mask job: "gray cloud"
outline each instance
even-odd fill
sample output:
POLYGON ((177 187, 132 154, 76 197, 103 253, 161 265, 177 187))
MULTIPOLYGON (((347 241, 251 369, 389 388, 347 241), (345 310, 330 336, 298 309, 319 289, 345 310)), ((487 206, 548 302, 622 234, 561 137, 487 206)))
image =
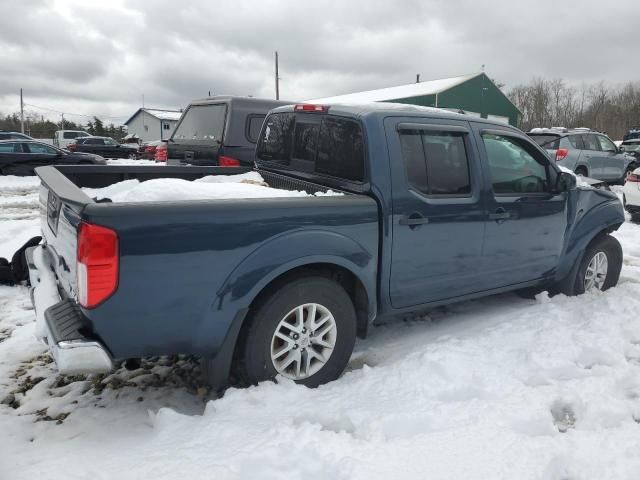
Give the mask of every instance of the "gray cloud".
POLYGON ((561 77, 574 84, 603 80, 613 84, 639 79, 640 70, 632 60, 640 6, 635 0, 621 0, 610 8, 602 3, 578 1, 523 3, 504 0, 489 0, 484 2, 435 0, 394 2, 375 0, 304 2, 291 0, 237 1, 219 0, 132 2, 114 0, 108 3, 77 0, 4 0, 0 20, 0 113, 16 112, 19 87, 25 88, 26 102, 66 111, 128 116, 139 105, 143 93, 148 105, 179 108, 210 91, 222 94, 273 96, 273 52, 278 49, 281 59, 281 96, 293 100, 338 94, 411 82, 419 72, 424 80, 478 71, 484 63, 489 75, 511 86, 536 76, 561 77))

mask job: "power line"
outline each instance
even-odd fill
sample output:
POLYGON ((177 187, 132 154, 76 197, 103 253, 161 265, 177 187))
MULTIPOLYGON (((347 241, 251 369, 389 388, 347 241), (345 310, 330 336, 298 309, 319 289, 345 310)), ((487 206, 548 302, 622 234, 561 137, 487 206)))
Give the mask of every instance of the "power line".
POLYGON ((97 114, 91 115, 76 113, 66 112, 59 110, 50 108, 28 103, 25 102, 24 105, 39 109, 57 113, 59 114, 63 114, 71 116, 78 116, 90 118, 94 118, 94 117, 111 119, 120 118, 128 118, 130 115, 117 115, 119 116, 111 115, 101 115, 97 114))

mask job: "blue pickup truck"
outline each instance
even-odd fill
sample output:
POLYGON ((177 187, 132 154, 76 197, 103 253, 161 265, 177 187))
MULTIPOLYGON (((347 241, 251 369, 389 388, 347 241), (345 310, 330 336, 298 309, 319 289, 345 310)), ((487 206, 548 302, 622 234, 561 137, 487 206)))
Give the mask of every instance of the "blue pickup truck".
POLYGON ((44 243, 27 252, 39 336, 47 341, 61 373, 109 371, 119 361, 155 355, 188 354, 202 356, 210 382, 223 385, 232 371, 246 385, 281 375, 312 387, 336 379, 347 365, 357 336, 364 337, 374 319, 425 310, 439 305, 507 291, 542 288, 573 295, 592 289, 607 289, 617 284, 622 262, 621 246, 610 234, 624 222, 623 208, 613 192, 577 186, 574 175, 560 171, 539 146, 517 129, 502 124, 435 109, 383 104, 354 106, 302 104, 276 108, 265 119, 256 150, 255 168, 271 187, 313 193, 332 190, 343 195, 276 198, 114 203, 89 198, 79 187, 102 187, 130 177, 143 181, 160 177, 194 179, 204 175, 241 173, 246 169, 223 167, 68 166, 38 168, 44 243))

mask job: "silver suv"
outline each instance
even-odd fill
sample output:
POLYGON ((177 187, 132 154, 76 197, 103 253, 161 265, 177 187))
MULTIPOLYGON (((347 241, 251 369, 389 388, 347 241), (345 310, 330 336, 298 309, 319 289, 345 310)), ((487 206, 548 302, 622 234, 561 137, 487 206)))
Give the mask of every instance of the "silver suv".
POLYGON ((637 159, 624 153, 604 134, 585 128, 568 129, 564 128, 536 128, 526 133, 539 145, 547 151, 551 158, 555 160, 559 166, 572 170, 577 174, 609 182, 624 182, 627 175, 640 165, 636 165, 637 159))

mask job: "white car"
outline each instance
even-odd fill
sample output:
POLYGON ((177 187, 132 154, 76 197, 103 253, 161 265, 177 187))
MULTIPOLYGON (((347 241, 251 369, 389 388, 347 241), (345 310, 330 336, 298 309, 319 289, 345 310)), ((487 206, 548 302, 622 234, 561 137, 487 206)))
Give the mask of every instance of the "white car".
POLYGON ((53 142, 54 146, 56 146, 62 149, 67 149, 70 143, 75 142, 79 138, 92 136, 90 134, 84 131, 78 130, 59 130, 54 133, 53 142))
POLYGON ((628 175, 625 182, 623 190, 623 203, 625 208, 631 215, 633 221, 640 221, 640 168, 636 168, 633 172, 628 175))

